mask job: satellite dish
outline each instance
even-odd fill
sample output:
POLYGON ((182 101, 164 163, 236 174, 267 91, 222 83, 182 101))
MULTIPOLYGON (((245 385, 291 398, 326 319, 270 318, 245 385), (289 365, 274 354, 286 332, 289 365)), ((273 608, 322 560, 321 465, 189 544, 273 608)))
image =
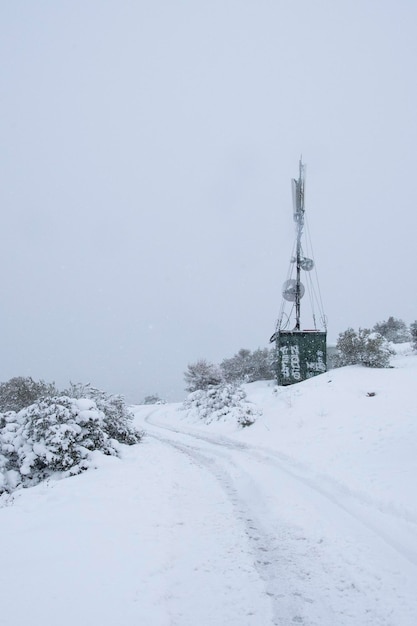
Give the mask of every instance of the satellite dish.
POLYGON ((302 269, 306 271, 311 271, 314 267, 314 262, 312 259, 304 257, 304 258, 301 259, 300 264, 302 269))
MULTIPOLYGON (((285 300, 292 302, 296 301, 297 287, 297 281, 294 279, 289 279, 284 283, 283 287, 282 294, 285 300)), ((299 283, 299 297, 302 298, 305 292, 304 284, 299 283)))

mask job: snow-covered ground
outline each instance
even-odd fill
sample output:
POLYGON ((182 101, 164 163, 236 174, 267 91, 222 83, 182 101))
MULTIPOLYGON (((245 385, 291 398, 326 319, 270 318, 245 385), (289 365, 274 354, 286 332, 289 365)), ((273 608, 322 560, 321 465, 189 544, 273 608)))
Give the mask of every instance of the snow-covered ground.
POLYGON ((255 424, 243 430, 231 422, 193 423, 177 405, 135 406, 136 422, 149 433, 142 443, 125 449, 122 459, 97 457, 97 469, 60 481, 54 481, 1 498, 0 525, 2 548, 0 626, 46 625, 111 626, 263 626, 300 624, 322 626, 414 626, 417 622, 417 410, 414 385, 417 378, 417 355, 401 354, 393 359, 394 369, 379 370, 351 367, 332 371, 292 387, 278 388, 269 382, 246 385, 247 398, 263 411, 255 424))

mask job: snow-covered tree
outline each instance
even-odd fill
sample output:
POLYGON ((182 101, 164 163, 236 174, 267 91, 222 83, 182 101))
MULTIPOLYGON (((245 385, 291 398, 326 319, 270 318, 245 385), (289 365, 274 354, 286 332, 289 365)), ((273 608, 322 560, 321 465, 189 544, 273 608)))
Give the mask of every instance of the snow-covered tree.
POLYGON ((262 380, 273 379, 275 375, 273 359, 273 352, 267 348, 263 349, 259 348, 252 352, 247 349, 241 349, 232 357, 228 359, 224 359, 220 365, 224 377, 227 382, 253 382, 257 380, 262 380))
POLYGON ((387 340, 378 333, 372 332, 368 329, 359 329, 357 333, 352 327, 339 334, 336 346, 338 353, 336 360, 336 367, 357 364, 361 364, 370 367, 382 368, 389 367, 389 363, 392 352, 389 347, 387 340))
POLYGON ((252 373, 250 383, 259 380, 272 380, 276 377, 275 362, 275 349, 259 348, 252 352, 251 360, 252 364, 252 373))
POLYGON ((220 365, 222 371, 225 379, 228 383, 247 381, 248 376, 251 369, 251 351, 247 349, 240 349, 233 357, 223 360, 220 365))
POLYGON ((186 383, 186 392, 193 392, 199 390, 205 390, 213 386, 219 385, 223 380, 223 375, 220 367, 203 359, 201 359, 194 363, 189 364, 184 374, 184 378, 186 383))
POLYGON ((410 341, 410 332, 406 324, 403 320, 395 318, 391 316, 386 321, 378 322, 373 328, 373 332, 377 332, 389 341, 397 344, 406 342, 410 341))

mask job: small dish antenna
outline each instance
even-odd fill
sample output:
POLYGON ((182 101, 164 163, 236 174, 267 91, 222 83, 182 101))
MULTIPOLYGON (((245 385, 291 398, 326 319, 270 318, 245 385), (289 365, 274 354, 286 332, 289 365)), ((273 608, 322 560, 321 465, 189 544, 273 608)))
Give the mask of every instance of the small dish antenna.
POLYGON ((314 267, 314 260, 306 257, 302 257, 304 258, 301 258, 300 263, 301 268, 305 271, 311 271, 314 267))
POLYGON ((305 290, 304 285, 300 282, 294 279, 288 279, 283 285, 282 294, 284 299, 291 302, 296 302, 297 298, 300 299, 304 296, 305 290), (298 293, 296 292, 298 287, 298 293))

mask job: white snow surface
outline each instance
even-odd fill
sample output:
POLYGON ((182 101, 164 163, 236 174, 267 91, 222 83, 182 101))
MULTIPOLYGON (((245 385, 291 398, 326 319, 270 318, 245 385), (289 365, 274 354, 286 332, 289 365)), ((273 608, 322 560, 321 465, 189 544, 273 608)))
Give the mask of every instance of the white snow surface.
POLYGON ((0 529, 2 540, 0 584, 1 593, 0 626, 51 625, 70 626, 288 626, 414 626, 417 622, 417 408, 416 396, 417 356, 400 349, 391 369, 374 370, 354 366, 331 371, 289 388, 276 387, 271 381, 245 385, 248 400, 262 412, 254 425, 241 429, 231 420, 207 424, 193 422, 174 404, 134 407, 137 424, 148 432, 142 443, 123 449, 122 459, 95 454, 95 468, 75 477, 55 480, 0 498, 0 529))

